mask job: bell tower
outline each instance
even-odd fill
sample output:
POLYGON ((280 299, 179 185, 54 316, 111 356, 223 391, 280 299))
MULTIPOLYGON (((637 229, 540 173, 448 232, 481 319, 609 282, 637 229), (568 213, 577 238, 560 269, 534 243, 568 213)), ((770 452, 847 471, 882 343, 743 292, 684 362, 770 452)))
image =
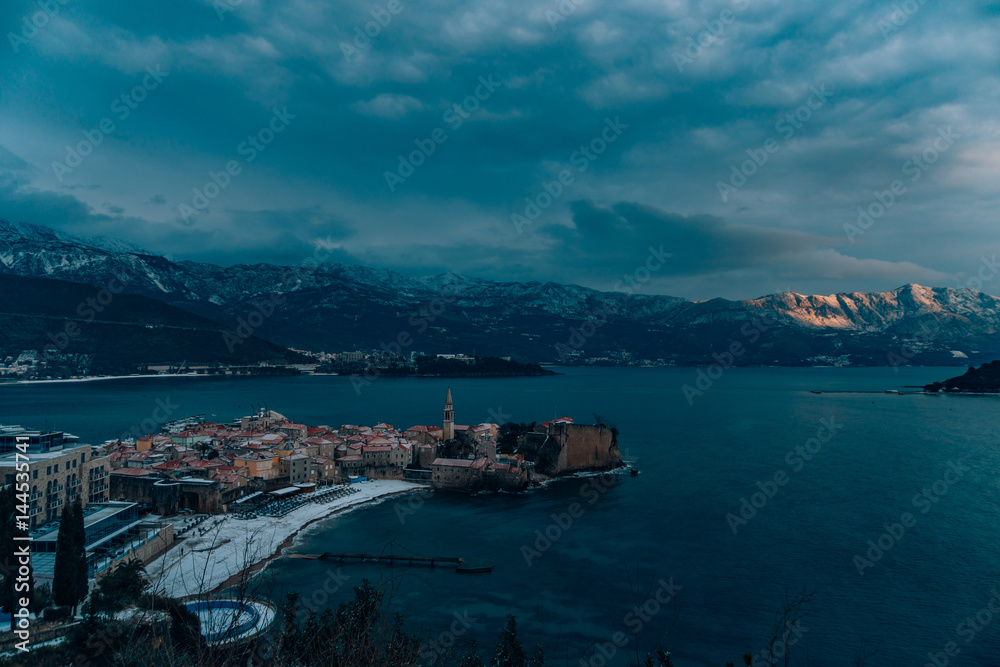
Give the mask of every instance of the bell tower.
POLYGON ((446 441, 454 438, 454 414, 452 396, 449 386, 444 409, 443 424, 443 439, 446 441))

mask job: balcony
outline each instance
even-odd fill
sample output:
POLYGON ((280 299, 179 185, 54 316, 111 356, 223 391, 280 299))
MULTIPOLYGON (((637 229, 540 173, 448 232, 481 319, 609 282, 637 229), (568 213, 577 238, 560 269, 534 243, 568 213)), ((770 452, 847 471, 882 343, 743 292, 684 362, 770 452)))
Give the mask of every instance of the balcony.
POLYGON ((97 484, 91 484, 89 488, 91 494, 95 494, 107 490, 110 486, 106 483, 99 483, 97 484))
POLYGON ((42 497, 43 493, 39 491, 39 492, 32 493, 30 496, 30 501, 33 501, 38 499, 42 497))
POLYGON ((61 507, 65 502, 60 498, 55 498, 48 503, 50 510, 56 508, 61 507))
POLYGON ((67 486, 71 489, 75 487, 79 487, 82 483, 82 479, 76 478, 78 479, 70 480, 67 486))
POLYGON ((47 495, 52 496, 57 494, 64 490, 64 485, 57 485, 59 486, 54 486, 48 489, 47 495))
POLYGON ((90 480, 93 481, 106 478, 109 474, 107 470, 103 467, 98 469, 92 469, 90 472, 90 480))

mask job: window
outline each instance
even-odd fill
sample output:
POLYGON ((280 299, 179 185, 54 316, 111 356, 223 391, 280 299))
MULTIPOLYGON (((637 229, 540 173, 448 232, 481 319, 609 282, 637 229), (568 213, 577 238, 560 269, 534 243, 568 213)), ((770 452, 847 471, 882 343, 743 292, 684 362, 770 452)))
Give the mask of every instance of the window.
POLYGON ((54 467, 54 472, 57 473, 59 472, 59 464, 55 464, 54 467))
POLYGON ((47 466, 47 475, 51 475, 52 473, 52 466, 47 466))
POLYGON ((38 479, 38 471, 36 468, 33 472, 33 479, 38 479))
POLYGON ((77 467, 77 463, 75 459, 74 459, 72 463, 72 467, 75 469, 77 467))

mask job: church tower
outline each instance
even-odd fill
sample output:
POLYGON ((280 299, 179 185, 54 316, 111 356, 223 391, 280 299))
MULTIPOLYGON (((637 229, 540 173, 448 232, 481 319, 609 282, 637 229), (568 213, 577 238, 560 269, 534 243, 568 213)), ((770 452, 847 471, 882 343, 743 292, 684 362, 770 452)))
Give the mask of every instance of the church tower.
POLYGON ((452 396, 449 386, 444 409, 443 426, 443 439, 446 441, 454 438, 454 414, 452 396))

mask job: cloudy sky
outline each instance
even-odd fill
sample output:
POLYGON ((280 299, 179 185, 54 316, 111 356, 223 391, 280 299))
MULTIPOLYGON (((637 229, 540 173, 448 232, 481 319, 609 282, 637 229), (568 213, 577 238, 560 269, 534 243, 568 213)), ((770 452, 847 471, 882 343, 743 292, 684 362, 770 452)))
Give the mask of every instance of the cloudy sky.
MULTIPOLYGON (((128 240, 170 257, 220 263, 298 263, 322 246, 334 260, 390 268, 413 276, 448 271, 503 280, 556 280, 607 289, 646 262, 650 246, 672 255, 643 290, 692 298, 747 298, 784 290, 812 293, 890 289, 908 282, 954 287, 968 282, 1000 249, 1000 4, 990 0, 863 2, 743 0, 472 0, 173 0, 166 2, 52 0, 47 3, 5 0, 0 10, 0 218, 128 240)), ((984 282, 983 290, 1000 295, 1000 275, 984 282)))

